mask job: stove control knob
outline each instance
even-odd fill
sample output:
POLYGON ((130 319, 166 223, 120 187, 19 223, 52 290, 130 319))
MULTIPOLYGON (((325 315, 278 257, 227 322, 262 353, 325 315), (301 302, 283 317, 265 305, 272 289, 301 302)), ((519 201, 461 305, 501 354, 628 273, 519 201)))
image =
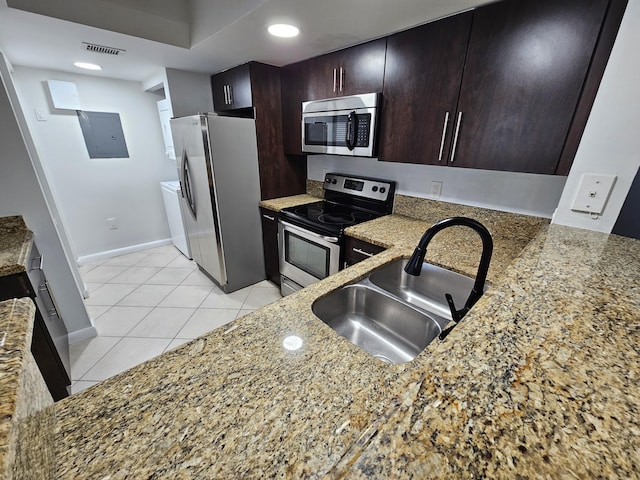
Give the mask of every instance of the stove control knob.
POLYGON ((325 181, 327 183, 331 183, 331 180, 328 176, 325 181))
POLYGON ((338 181, 334 178, 333 180, 332 178, 332 184, 336 184, 337 182, 338 181))
POLYGON ((378 191, 378 187, 377 186, 373 186, 372 189, 373 192, 377 192, 378 191))
POLYGON ((380 189, 380 193, 384 193, 386 192, 386 188, 385 187, 381 187, 380 189))

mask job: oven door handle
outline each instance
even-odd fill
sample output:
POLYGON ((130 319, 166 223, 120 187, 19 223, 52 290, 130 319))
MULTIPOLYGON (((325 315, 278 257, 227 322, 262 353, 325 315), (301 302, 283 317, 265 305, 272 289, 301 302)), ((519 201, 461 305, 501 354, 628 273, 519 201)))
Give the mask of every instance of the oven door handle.
POLYGON ((280 221, 284 226, 292 228, 298 230, 302 231, 309 235, 331 243, 339 243, 339 238, 335 237, 331 237, 320 235, 287 222, 280 220, 280 221))

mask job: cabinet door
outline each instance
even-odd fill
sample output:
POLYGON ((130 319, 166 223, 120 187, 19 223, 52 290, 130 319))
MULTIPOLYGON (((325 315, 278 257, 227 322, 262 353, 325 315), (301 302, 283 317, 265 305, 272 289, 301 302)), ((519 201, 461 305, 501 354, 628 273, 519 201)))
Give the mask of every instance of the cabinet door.
POLYGON ((379 160, 410 163, 433 164, 446 164, 449 144, 452 136, 458 96, 464 65, 464 61, 471 27, 472 13, 468 12, 393 35, 388 38, 383 93, 384 102, 381 112, 380 148, 379 160))
POLYGON ((216 75, 212 76, 211 81, 214 103, 214 107, 216 111, 226 111, 252 107, 252 101, 250 71, 250 64, 244 64, 216 75))
POLYGON ((385 248, 351 237, 347 236, 345 240, 344 267, 347 267, 355 264, 385 250, 385 248))
POLYGON ((338 69, 337 87, 339 95, 351 95, 365 93, 382 92, 383 86, 385 66, 386 44, 386 38, 384 38, 336 52, 339 56, 340 62, 338 69))
POLYGON ((349 95, 382 91, 385 63, 386 39, 381 39, 352 47, 311 59, 302 63, 306 70, 303 74, 305 85, 305 97, 302 101, 335 97, 343 95, 349 95))
POLYGON ((265 269, 267 278, 278 285, 280 285, 279 258, 278 245, 278 213, 264 208, 260 208, 262 227, 263 244, 265 263, 265 269))
POLYGON ((175 152, 170 124, 170 119, 173 117, 170 104, 169 99, 162 99, 157 102, 160 122, 162 129, 162 133, 165 146, 165 153, 168 159, 176 160, 175 152))
POLYGON ((450 155, 450 165, 472 168, 548 174, 554 173, 575 110, 609 0, 518 0, 490 4, 475 11, 458 106, 460 128, 457 143, 450 155))
POLYGON ((211 76, 211 84, 213 97, 214 109, 216 111, 225 111, 230 109, 230 104, 228 100, 227 91, 228 80, 225 72, 211 76))

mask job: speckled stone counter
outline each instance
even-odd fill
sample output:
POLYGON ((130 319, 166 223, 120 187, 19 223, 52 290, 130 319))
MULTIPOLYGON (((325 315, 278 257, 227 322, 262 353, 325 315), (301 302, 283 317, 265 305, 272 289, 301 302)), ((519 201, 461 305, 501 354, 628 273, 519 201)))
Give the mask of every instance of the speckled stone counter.
POLYGON ((307 194, 298 195, 274 199, 261 201, 259 205, 264 208, 277 212, 285 208, 321 201, 322 198, 307 194))
POLYGON ((445 341, 435 341, 411 363, 388 365, 371 357, 343 339, 311 313, 312 301, 388 262, 409 255, 412 249, 401 244, 159 357, 53 405, 56 414, 57 478, 226 478, 633 478, 640 472, 640 320, 640 241, 552 225, 544 227, 445 341), (288 351, 283 339, 294 335, 302 339, 301 349, 288 351))
MULTIPOLYGON (((424 209, 421 213, 422 219, 395 214, 350 227, 345 230, 345 234, 364 241, 388 248, 393 246, 405 248, 412 252, 427 229, 436 222, 452 216, 466 216, 476 219, 486 226, 492 235, 494 246, 490 269, 487 278, 490 283, 495 283, 503 273, 505 269, 539 231, 549 223, 548 219, 513 214, 483 209, 477 209, 451 204, 437 205, 440 202, 432 202, 438 206, 433 209, 424 209)), ((429 262, 469 276, 475 276, 482 249, 482 242, 478 234, 469 228, 455 226, 440 232, 435 236, 429 245, 425 259, 429 262)))
POLYGON ((333 468, 331 476, 346 478, 639 478, 640 467, 640 241, 564 227, 552 226, 549 231, 538 236, 506 273, 501 284, 486 294, 445 342, 436 342, 415 362, 414 379, 402 390, 401 399, 388 411, 388 418, 348 460, 333 468))
POLYGON ((32 241, 32 232, 28 230, 21 216, 0 217, 0 276, 5 276, 26 271, 26 262, 31 251, 32 241))
POLYGON ((0 301, 0 478, 5 479, 32 478, 51 478, 54 470, 52 434, 53 430, 52 411, 44 412, 53 402, 31 353, 30 349, 35 306, 29 298, 0 301))

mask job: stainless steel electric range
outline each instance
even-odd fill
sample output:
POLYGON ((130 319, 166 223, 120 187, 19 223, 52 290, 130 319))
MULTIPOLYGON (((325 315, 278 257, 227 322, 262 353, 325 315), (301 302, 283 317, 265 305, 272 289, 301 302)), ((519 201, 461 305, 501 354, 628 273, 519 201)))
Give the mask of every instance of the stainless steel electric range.
POLYGON ((386 180, 358 177, 336 173, 327 173, 324 182, 324 201, 284 209, 280 212, 279 233, 279 247, 281 282, 281 294, 286 295, 337 272, 341 269, 344 255, 344 228, 392 213, 395 186, 395 182, 386 180))

